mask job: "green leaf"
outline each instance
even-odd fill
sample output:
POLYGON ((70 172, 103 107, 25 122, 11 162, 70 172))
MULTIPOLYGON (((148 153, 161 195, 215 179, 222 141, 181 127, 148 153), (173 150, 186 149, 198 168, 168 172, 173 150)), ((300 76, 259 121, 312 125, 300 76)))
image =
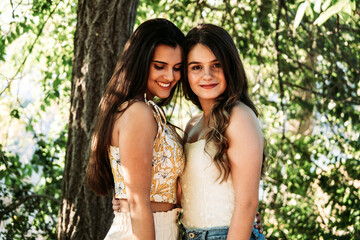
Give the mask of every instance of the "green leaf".
POLYGON ((11 116, 17 119, 21 119, 20 118, 19 110, 18 109, 14 109, 10 112, 10 116, 11 116))
POLYGON ((353 14, 352 13, 352 8, 351 3, 345 5, 344 6, 341 10, 341 12, 347 13, 349 15, 353 14))
POLYGON ((331 0, 326 0, 322 5, 322 10, 325 11, 329 6, 331 4, 331 0))
POLYGON ((16 25, 16 34, 19 35, 20 35, 20 29, 19 25, 16 25))
POLYGON ((310 5, 311 4, 307 1, 306 1, 302 3, 301 3, 298 8, 295 18, 294 23, 294 27, 293 34, 295 34, 296 30, 297 27, 299 26, 302 19, 306 10, 310 5))
POLYGON ((314 9, 314 10, 316 13, 320 13, 321 9, 321 6, 322 0, 315 0, 314 9))
POLYGON ((54 90, 54 97, 55 95, 57 99, 58 98, 60 97, 60 94, 58 90, 54 90))
POLYGON ((350 1, 350 5, 352 10, 354 11, 356 8, 356 1, 354 0, 355 1, 350 1))
POLYGON ((336 14, 340 12, 345 5, 350 5, 350 4, 349 0, 341 0, 334 5, 329 8, 324 12, 320 14, 320 16, 315 20, 313 24, 316 25, 320 26, 331 17, 336 14))
POLYGON ((343 23, 345 23, 349 20, 350 16, 350 15, 345 12, 341 12, 339 13, 340 19, 341 19, 343 23))

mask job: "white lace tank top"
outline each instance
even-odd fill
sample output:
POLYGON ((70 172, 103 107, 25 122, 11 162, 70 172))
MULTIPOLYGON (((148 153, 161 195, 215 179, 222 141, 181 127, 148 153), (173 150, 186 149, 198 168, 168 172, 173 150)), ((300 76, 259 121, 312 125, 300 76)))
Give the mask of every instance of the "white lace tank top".
POLYGON ((181 221, 186 228, 205 228, 212 227, 229 226, 230 224, 234 208, 234 193, 231 175, 229 177, 227 181, 220 183, 220 179, 217 179, 219 175, 219 171, 213 162, 212 157, 215 155, 216 147, 214 143, 208 143, 207 145, 206 152, 204 151, 206 142, 205 139, 192 143, 186 143, 184 148, 186 159, 185 169, 180 177, 180 181, 182 190, 181 204, 182 202, 183 213, 181 221))

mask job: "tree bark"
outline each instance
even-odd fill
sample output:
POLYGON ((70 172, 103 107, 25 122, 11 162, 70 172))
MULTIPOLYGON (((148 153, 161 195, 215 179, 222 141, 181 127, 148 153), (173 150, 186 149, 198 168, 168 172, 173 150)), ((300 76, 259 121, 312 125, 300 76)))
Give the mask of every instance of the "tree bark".
POLYGON ((71 96, 71 104, 69 121, 68 138, 62 189, 61 203, 58 220, 57 235, 59 239, 103 239, 107 232, 113 217, 111 202, 111 197, 97 197, 88 187, 86 183, 86 168, 89 156, 90 143, 96 110, 104 89, 112 74, 118 59, 127 40, 132 32, 139 0, 78 0, 77 23, 74 44, 74 53, 71 96))

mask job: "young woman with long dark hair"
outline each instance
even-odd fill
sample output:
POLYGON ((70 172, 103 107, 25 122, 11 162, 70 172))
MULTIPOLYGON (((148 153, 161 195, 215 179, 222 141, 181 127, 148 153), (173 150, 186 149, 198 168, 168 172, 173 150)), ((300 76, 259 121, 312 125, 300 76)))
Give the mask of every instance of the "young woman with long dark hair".
POLYGON ((172 125, 167 122, 161 106, 168 103, 172 98, 182 74, 182 52, 181 48, 184 38, 183 33, 170 21, 163 19, 152 19, 141 24, 134 32, 128 41, 118 62, 114 73, 107 86, 99 105, 95 128, 93 132, 91 150, 87 171, 87 182, 91 189, 99 195, 106 195, 114 191, 114 197, 120 199, 120 210, 115 212, 113 223, 105 239, 161 239, 168 240, 177 239, 179 230, 177 220, 179 210, 176 206, 178 177, 183 170, 185 162, 181 140, 172 125), (155 96, 161 100, 156 104, 153 100, 155 96))
POLYGON ((223 28, 210 24, 201 24, 190 31, 187 35, 183 46, 185 70, 183 86, 185 97, 194 103, 203 112, 190 120, 185 131, 185 147, 186 165, 183 173, 180 178, 182 193, 181 201, 183 210, 181 221, 184 227, 185 239, 245 239, 265 239, 253 226, 258 202, 259 183, 264 159, 264 142, 262 132, 257 118, 258 113, 248 94, 248 85, 246 75, 236 47, 230 35, 223 28))

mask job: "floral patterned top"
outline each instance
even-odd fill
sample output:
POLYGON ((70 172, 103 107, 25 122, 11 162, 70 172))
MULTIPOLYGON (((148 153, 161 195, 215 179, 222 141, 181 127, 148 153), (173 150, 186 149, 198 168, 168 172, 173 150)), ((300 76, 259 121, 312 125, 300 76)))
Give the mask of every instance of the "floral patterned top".
MULTIPOLYGON (((144 99, 147 105, 151 105, 158 128, 158 132, 154 141, 152 168, 152 180, 150 192, 150 201, 159 202, 166 202, 176 204, 177 181, 178 177, 183 171, 185 163, 185 158, 180 137, 172 126, 167 124, 166 118, 161 108, 154 103, 153 101, 144 99)), ((109 157, 115 184, 115 198, 127 199, 126 190, 124 182, 124 176, 119 155, 119 151, 118 147, 110 146, 109 151, 109 157)))

